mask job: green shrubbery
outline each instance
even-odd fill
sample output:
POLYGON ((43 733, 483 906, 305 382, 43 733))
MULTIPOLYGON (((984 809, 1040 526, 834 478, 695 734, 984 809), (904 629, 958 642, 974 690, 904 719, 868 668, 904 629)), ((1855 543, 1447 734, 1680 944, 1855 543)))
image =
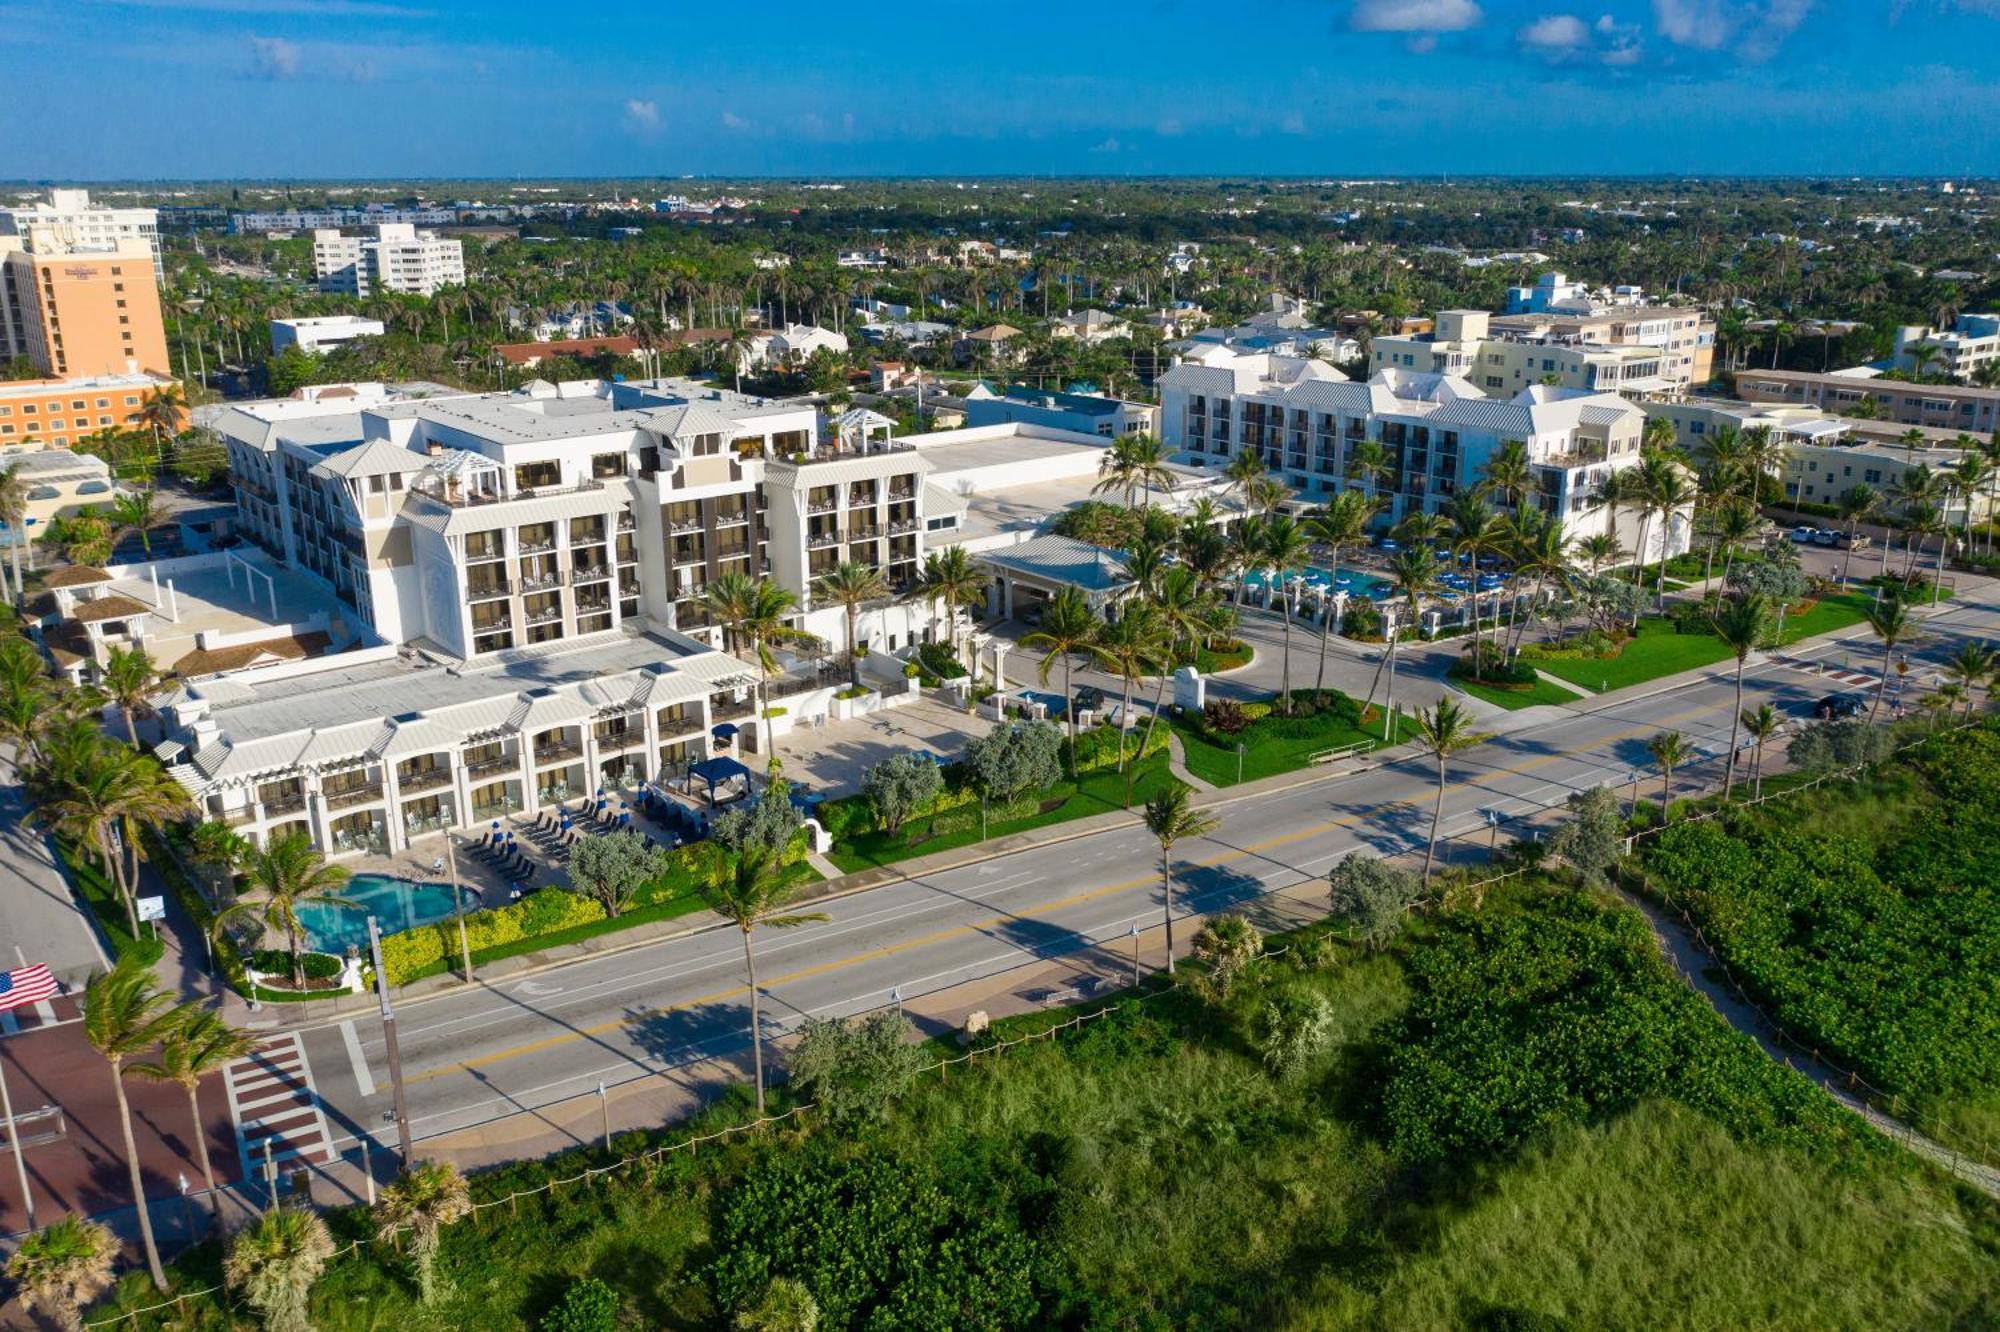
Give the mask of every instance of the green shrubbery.
MULTIPOLYGON (((469 946, 474 953, 607 918, 602 904, 560 887, 549 886, 507 906, 468 914, 464 921, 469 946)), ((447 960, 458 958, 458 924, 450 920, 392 934, 381 940, 383 966, 391 984, 400 984, 443 967, 447 960)))
MULTIPOLYGON (((291 955, 283 949, 266 948, 254 951, 246 961, 249 968, 265 975, 280 978, 288 983, 291 972, 291 955)), ((341 959, 325 953, 307 952, 301 954, 301 968, 307 981, 326 980, 337 976, 343 967, 341 959)))
POLYGON ((2000 736, 1985 729, 1937 737, 1896 768, 1923 783, 1899 817, 1885 821, 1873 808, 1870 789, 1829 788, 1814 799, 1831 803, 1814 828, 1791 827, 1781 814, 1684 825, 1661 836, 1645 853, 1647 872, 1688 909, 1731 967, 1779 1020, 1885 1090, 1916 1098, 1991 1097, 2000 1090, 2000 822, 2000 736))

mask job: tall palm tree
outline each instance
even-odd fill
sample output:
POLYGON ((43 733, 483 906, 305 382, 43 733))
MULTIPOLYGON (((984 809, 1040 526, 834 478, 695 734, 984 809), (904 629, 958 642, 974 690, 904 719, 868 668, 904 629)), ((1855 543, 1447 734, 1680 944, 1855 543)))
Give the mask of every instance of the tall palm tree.
POLYGON ((1166 971, 1174 975, 1176 961, 1174 940, 1172 851, 1175 844, 1207 835, 1220 824, 1216 815, 1191 807, 1191 788, 1174 779, 1147 804, 1144 813, 1145 825, 1160 845, 1163 898, 1163 918, 1166 934, 1166 971))
MULTIPOLYGON (((1609 522, 1608 528, 1612 547, 1622 553, 1622 543, 1617 536, 1618 515, 1625 510, 1638 511, 1643 501, 1633 468, 1608 472, 1597 484, 1594 497, 1597 503, 1608 510, 1609 522)), ((1634 553, 1632 581, 1636 584, 1641 577, 1644 560, 1643 536, 1642 532, 1640 549, 1634 553)), ((1615 562, 1618 557, 1615 553, 1610 560, 1615 562)))
POLYGON ((13 581, 11 597, 18 600, 26 595, 22 569, 22 554, 28 542, 26 518, 29 486, 21 473, 21 463, 15 462, 0 468, 0 521, 7 525, 13 581))
POLYGON ((1039 680, 1046 686, 1051 668, 1060 659, 1064 675, 1065 717, 1069 731, 1071 777, 1077 776, 1075 750, 1077 739, 1075 693, 1073 682, 1073 669, 1076 656, 1088 654, 1104 625, 1085 594, 1074 585, 1065 585, 1047 602, 1040 627, 1022 638, 1022 646, 1043 651, 1038 666, 1039 680))
POLYGON ((1490 457, 1483 468, 1484 479, 1480 488, 1498 494, 1503 504, 1510 509, 1518 507, 1522 498, 1533 486, 1533 475, 1525 442, 1520 440, 1506 440, 1490 457))
POLYGON ((1713 562, 1719 547, 1724 555, 1724 579, 1728 577, 1739 547, 1759 531, 1760 520, 1755 510, 1741 497, 1731 496, 1720 502, 1709 515, 1709 530, 1710 540, 1704 577, 1705 581, 1713 578, 1713 562))
POLYGON ((41 656, 25 638, 0 638, 0 743, 11 749, 11 761, 18 775, 38 760, 38 739, 48 721, 54 701, 54 689, 41 656))
POLYGON ((375 1209, 379 1236, 390 1240, 406 1229, 411 1235, 411 1256, 417 1277, 421 1304, 433 1304, 437 1294, 435 1266, 443 1229, 469 1216, 473 1210, 468 1188, 455 1163, 422 1160, 409 1167, 399 1179, 385 1188, 375 1209))
MULTIPOLYGON (((1654 455, 1641 463, 1639 470, 1645 518, 1648 525, 1656 514, 1662 526, 1660 553, 1660 575, 1656 588, 1656 608, 1664 608, 1665 567, 1671 542, 1673 517, 1694 499, 1685 470, 1676 462, 1664 455, 1654 455)), ((1642 553, 1648 542, 1642 537, 1642 553)))
POLYGON ((1880 501, 1878 493, 1866 484, 1857 484, 1841 492, 1834 501, 1837 518, 1846 525, 1847 547, 1842 563, 1841 584, 1843 590, 1848 586, 1850 570, 1859 524, 1875 513, 1880 501))
POLYGON ((199 1084, 205 1077, 248 1055, 259 1043, 251 1034, 233 1029, 218 1013, 187 1007, 180 1022, 162 1035, 158 1059, 132 1065, 128 1072, 143 1078, 180 1085, 187 1097, 197 1161, 204 1179, 212 1217, 219 1225, 221 1218, 220 1197, 208 1150, 207 1137, 199 1102, 199 1084))
POLYGON ((1993 648, 1986 644, 1968 640, 1961 643, 1958 649, 1945 663, 1945 672, 1963 689, 1966 699, 1966 716, 1971 716, 1974 691, 1983 686, 1991 689, 1995 667, 2000 661, 1993 648))
POLYGON ((1128 509, 1135 507, 1136 493, 1143 489, 1145 502, 1149 507, 1153 489, 1169 492, 1175 489, 1177 478, 1167 464, 1168 452, 1164 443, 1153 435, 1140 434, 1124 436, 1116 440, 1100 461, 1100 479, 1093 487, 1093 493, 1122 490, 1126 493, 1128 509))
POLYGON ((340 894, 352 875, 346 868, 327 863, 304 832, 290 832, 274 836, 266 847, 250 851, 243 866, 252 896, 232 904, 217 915, 211 928, 220 933, 239 921, 253 921, 261 931, 276 932, 285 937, 294 987, 303 989, 305 983, 300 942, 302 927, 296 909, 308 902, 348 905, 340 894))
POLYGON ((957 621, 960 608, 976 604, 984 594, 985 580, 962 546, 954 546, 928 554, 919 577, 919 586, 926 599, 941 607, 946 618, 949 645, 953 654, 957 654, 957 621))
POLYGON ((1766 745, 1780 733, 1784 725, 1784 718, 1773 705, 1767 702, 1754 711, 1738 711, 1738 721, 1744 734, 1749 737, 1753 745, 1752 767, 1754 784, 1753 799, 1761 800, 1761 764, 1766 745))
POLYGON ((1614 532, 1599 532, 1582 538, 1575 543, 1576 554, 1587 564, 1590 573, 1594 576, 1605 566, 1616 563, 1625 552, 1614 532))
POLYGON ((1279 515, 1269 520, 1265 527, 1262 557, 1267 568, 1271 570, 1280 596, 1283 633, 1281 676, 1281 695, 1283 710, 1288 716, 1292 710, 1290 683, 1290 643, 1294 618, 1290 578, 1307 565, 1310 552, 1309 539, 1298 523, 1289 516, 1279 515))
MULTIPOLYGON (((1504 541, 1506 529, 1503 521, 1476 491, 1465 491, 1454 496, 1445 514, 1451 526, 1451 548, 1455 554, 1469 557, 1476 576, 1481 557, 1496 552, 1504 541)), ((1476 588, 1473 592, 1472 644, 1475 663, 1481 662, 1481 623, 1478 613, 1478 596, 1476 588)), ((1493 462, 1501 462, 1497 454, 1493 462)))
POLYGON ((126 1064, 152 1048, 186 1019, 184 1013, 174 1007, 173 997, 161 991, 153 971, 128 957, 110 970, 97 974, 87 984, 83 1006, 83 1026, 87 1039, 111 1068, 132 1198, 148 1265, 155 1286, 164 1293, 167 1287, 144 1190, 123 1077, 126 1064))
POLYGON ((1223 474, 1240 496, 1245 494, 1250 483, 1267 476, 1267 469, 1260 452, 1247 449, 1235 455, 1223 470, 1223 474))
POLYGON ((164 452, 164 440, 179 432, 188 403, 178 384, 167 383, 144 395, 135 417, 139 424, 150 430, 154 441, 156 458, 164 452))
MULTIPOLYGON (((1537 513, 1535 522, 1524 530, 1514 530, 1521 515, 1509 520, 1509 544, 1518 574, 1533 577, 1535 585, 1531 606, 1539 607, 1546 590, 1553 586, 1559 596, 1566 598, 1574 594, 1575 571, 1571 555, 1571 542, 1560 519, 1542 519, 1537 513)), ((1532 618, 1531 614, 1521 618, 1508 649, 1511 655, 1518 652, 1532 618)))
POLYGON ((83 1309, 110 1286, 119 1244, 107 1226, 68 1214, 60 1220, 24 1237, 5 1269, 21 1293, 23 1307, 27 1312, 47 1311, 64 1332, 84 1332, 83 1309))
POLYGON ((1389 635, 1387 650, 1371 683, 1369 694, 1361 710, 1364 716, 1372 702, 1376 686, 1387 671, 1387 688, 1385 696, 1383 737, 1385 742, 1392 739, 1391 718, 1393 714, 1395 675, 1398 643, 1405 628, 1416 629, 1423 599, 1434 594, 1439 584, 1440 570, 1434 551, 1427 545, 1408 545, 1390 558, 1389 570, 1405 601, 1406 616, 1389 635))
POLYGON ((1349 448, 1345 475, 1347 479, 1362 484, 1371 501, 1378 500, 1378 485, 1395 470, 1384 447, 1378 440, 1365 439, 1354 442, 1349 448))
POLYGON ((163 775, 155 764, 128 750, 104 742, 86 721, 80 720, 47 736, 43 763, 30 774, 31 815, 79 844, 93 848, 125 905, 132 935, 139 934, 133 883, 114 844, 114 830, 159 823, 186 809, 187 794, 163 775))
POLYGON ((1131 728, 1133 696, 1136 682, 1158 668, 1163 669, 1168 652, 1158 614, 1149 603, 1134 600, 1125 603, 1116 619, 1104 625, 1087 646, 1088 650, 1108 672, 1118 675, 1124 682, 1124 697, 1120 717, 1120 747, 1119 770, 1127 776, 1127 801, 1129 805, 1131 783, 1124 742, 1125 732, 1131 728))
POLYGON ((310 1291, 334 1253, 334 1244, 325 1222, 312 1212, 275 1207, 237 1235, 222 1266, 226 1285, 240 1292, 245 1302, 262 1315, 268 1332, 312 1332, 308 1304, 310 1291))
POLYGON ((793 592, 767 579, 754 579, 742 574, 725 574, 710 584, 703 598, 706 608, 718 619, 735 627, 740 651, 747 646, 750 662, 757 668, 757 710, 766 727, 765 744, 767 759, 775 765, 777 759, 774 719, 769 715, 768 682, 779 665, 771 648, 780 643, 802 641, 810 636, 787 622, 797 603, 793 592))
POLYGON ((1663 773, 1662 806, 1662 823, 1668 822, 1670 816, 1673 771, 1689 757, 1691 750, 1683 735, 1677 731, 1661 731, 1647 741, 1647 750, 1663 773))
POLYGON ((1710 618, 1712 630, 1735 657, 1735 697, 1729 753, 1725 771, 1725 803, 1732 797, 1743 703, 1744 675, 1748 657, 1753 651, 1770 643, 1773 621, 1768 599, 1759 593, 1725 600, 1710 618))
POLYGON ((1326 504, 1307 519, 1303 527, 1310 539, 1328 550, 1328 603, 1322 614, 1318 662, 1315 679, 1315 698, 1323 693, 1328 644, 1334 619, 1330 600, 1337 586, 1342 554, 1347 548, 1361 544, 1367 539, 1367 527, 1376 510, 1376 501, 1358 491, 1344 490, 1330 498, 1326 504))
POLYGON ((757 1111, 761 1117, 765 1108, 765 1082, 762 1046, 760 993, 753 942, 754 931, 760 926, 779 930, 828 919, 824 913, 783 913, 791 894, 772 853, 746 846, 738 855, 735 864, 720 882, 702 891, 710 909, 740 929, 747 969, 757 1111))
POLYGON ((851 685, 859 686, 859 659, 856 653, 857 624, 859 611, 864 604, 886 597, 889 592, 888 581, 879 568, 851 561, 840 564, 814 582, 814 595, 821 600, 840 605, 844 610, 851 685))
POLYGON ((1231 539, 1231 553, 1237 576, 1235 602, 1240 607, 1243 601, 1249 573, 1260 568, 1263 551, 1265 546, 1266 524, 1264 519, 1255 515, 1248 515, 1237 524, 1231 539))
POLYGON ((1425 883, 1430 879, 1434 862, 1447 783, 1447 762, 1454 753, 1475 743, 1469 714, 1453 698, 1445 697, 1432 709, 1417 716, 1418 741, 1436 761, 1438 783, 1423 872, 1425 883))
POLYGON ((131 745, 135 751, 142 749, 136 733, 136 718, 150 712, 150 697, 159 685, 159 673, 144 648, 136 646, 128 649, 111 647, 103 674, 102 687, 123 712, 131 745))

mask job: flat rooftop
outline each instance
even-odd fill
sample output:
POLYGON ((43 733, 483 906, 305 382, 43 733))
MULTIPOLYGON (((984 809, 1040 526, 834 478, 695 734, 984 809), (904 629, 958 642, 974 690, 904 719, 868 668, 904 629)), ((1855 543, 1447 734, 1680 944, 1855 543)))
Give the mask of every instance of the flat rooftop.
POLYGON ((361 617, 304 574, 270 564, 258 562, 254 578, 237 567, 233 579, 220 567, 161 574, 157 593, 152 579, 141 570, 137 575, 129 572, 102 586, 109 592, 143 603, 150 612, 145 643, 149 655, 163 675, 199 647, 198 636, 205 632, 226 637, 228 643, 284 639, 321 615, 327 623, 312 625, 328 633, 336 650, 353 643, 364 631, 361 617), (165 617, 167 610, 178 610, 178 623, 165 617), (265 574, 272 578, 271 591, 266 592, 265 574))
POLYGON ((976 438, 960 442, 923 442, 918 445, 921 454, 932 464, 932 483, 948 483, 950 473, 1069 456, 1088 457, 1093 472, 1110 441, 1099 444, 1082 443, 1068 439, 1053 439, 1025 433, 976 438))

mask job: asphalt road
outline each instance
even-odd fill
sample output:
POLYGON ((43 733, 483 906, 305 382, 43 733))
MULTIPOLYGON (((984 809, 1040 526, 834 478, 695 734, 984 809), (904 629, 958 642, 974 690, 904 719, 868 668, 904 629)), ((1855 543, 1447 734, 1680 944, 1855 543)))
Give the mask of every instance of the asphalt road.
MULTIPOLYGON (((399 1025, 413 1126, 418 1139, 449 1133, 743 1048, 748 1008, 740 936, 721 928, 491 987, 482 985, 403 1007, 399 1025)), ((826 902, 824 922, 760 934, 758 948, 770 1031, 793 1026, 804 1014, 849 1014, 967 982, 999 975, 1033 960, 1103 949, 1105 961, 1129 956, 1129 930, 1157 925, 1162 909, 1157 847, 1141 829, 1125 827, 826 902)), ((1507 836, 1578 790, 1607 783, 1628 791, 1631 772, 1643 772, 1641 793, 1657 799, 1660 783, 1643 745, 1659 729, 1675 728, 1716 755, 1677 776, 1677 784, 1719 777, 1734 701, 1730 670, 1721 667, 1661 692, 1495 718, 1512 729, 1451 762, 1443 828, 1467 854, 1486 839, 1488 808, 1500 811, 1507 836)), ((1334 861, 1355 848, 1381 854, 1421 848, 1436 787, 1432 764, 1415 755, 1368 772, 1227 803, 1217 834, 1183 846, 1176 856, 1181 911, 1212 913, 1323 876, 1334 861)), ((307 1031, 304 1047, 339 1148, 366 1136, 393 1144, 385 1042, 373 1017, 307 1031)), ((1752 663, 1748 701, 1772 701, 1802 718, 1819 696, 1851 686, 1816 674, 1816 662, 1852 671, 1874 667, 1881 656, 1866 629, 1788 649, 1783 658, 1752 663)), ((1962 635, 1993 637, 2000 629, 2000 607, 1989 587, 1933 617, 1930 640, 1913 648, 1910 685, 1917 688, 1962 635)))

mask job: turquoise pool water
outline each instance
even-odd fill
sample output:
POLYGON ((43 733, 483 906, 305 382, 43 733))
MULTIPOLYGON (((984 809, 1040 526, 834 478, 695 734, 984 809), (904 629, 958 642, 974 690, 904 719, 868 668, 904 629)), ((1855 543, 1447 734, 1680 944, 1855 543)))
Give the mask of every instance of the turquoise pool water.
MULTIPOLYGON (((1337 578, 1328 570, 1310 565, 1297 575, 1310 585, 1321 588, 1334 584, 1352 596, 1380 599, 1393 592, 1391 581, 1357 570, 1342 570, 1337 578)), ((1252 589, 1262 589, 1266 580, 1263 571, 1251 571, 1246 578, 1246 585, 1252 589)))
MULTIPOLYGON (((299 906, 296 913, 312 950, 341 956, 350 944, 367 951, 367 916, 374 915, 383 936, 452 918, 454 911, 451 887, 443 883, 416 883, 381 875, 356 874, 340 895, 349 905, 310 901, 299 906)), ((467 912, 480 909, 480 895, 472 889, 461 888, 467 912)))

